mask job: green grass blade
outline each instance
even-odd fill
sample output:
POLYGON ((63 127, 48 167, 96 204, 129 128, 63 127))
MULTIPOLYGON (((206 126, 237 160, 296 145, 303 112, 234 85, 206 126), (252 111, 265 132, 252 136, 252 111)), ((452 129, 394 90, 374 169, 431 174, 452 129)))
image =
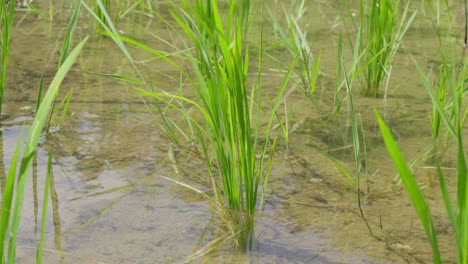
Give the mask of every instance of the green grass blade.
POLYGON ((441 263, 441 258, 435 230, 432 220, 430 210, 424 199, 424 198, 408 166, 391 134, 389 129, 377 111, 376 112, 379 125, 386 147, 398 171, 404 185, 421 221, 432 248, 433 254, 433 263, 441 263))
POLYGON ((10 41, 11 31, 15 9, 15 5, 10 3, 8 11, 7 9, 7 5, 4 0, 0 0, 0 25, 2 28, 1 32, 0 45, 1 43, 0 52, 0 113, 1 115, 3 98, 6 82, 6 77, 8 60, 8 56, 10 52, 10 41))
POLYGON ((62 127, 61 126, 68 112, 69 107, 71 102, 71 100, 73 97, 73 89, 71 89, 67 94, 64 100, 65 100, 62 110, 61 116, 58 122, 58 127, 62 127))
POLYGON ((466 163, 462 139, 461 129, 459 129, 458 134, 457 141, 458 145, 457 178, 457 199, 458 213, 457 217, 458 241, 457 249, 458 253, 458 259, 459 263, 468 263, 468 212, 467 208, 468 196, 468 189, 467 178, 466 163))
POLYGON ((36 112, 38 111, 42 100, 43 86, 43 77, 41 74, 41 78, 40 81, 38 94, 36 104, 36 112))
POLYGON ((436 161, 436 165, 438 178, 440 184, 441 192, 448 215, 451 223, 454 228, 455 233, 458 240, 459 235, 459 231, 457 227, 456 217, 455 216, 447 187, 445 182, 445 178, 442 171, 439 163, 437 159, 436 161))
POLYGON ((21 164, 16 192, 16 198, 14 204, 14 210, 11 228, 11 235, 9 245, 9 263, 14 263, 15 259, 16 245, 16 239, 18 232, 19 223, 21 215, 22 206, 24 191, 28 174, 32 164, 37 147, 38 141, 46 122, 51 106, 63 80, 74 63, 81 51, 87 40, 86 38, 76 46, 58 70, 48 89, 46 94, 36 114, 36 116, 29 130, 28 137, 25 147, 21 164))
POLYGON ((60 57, 58 66, 60 67, 61 64, 65 61, 69 54, 70 50, 70 46, 72 42, 73 34, 76 24, 80 10, 82 0, 76 0, 75 4, 72 9, 72 14, 68 25, 66 34, 64 38, 60 52, 60 57))
POLYGON ((22 138, 23 140, 23 132, 21 132, 18 138, 17 145, 10 164, 10 167, 6 182, 1 204, 0 225, 0 256, 1 258, 0 263, 4 263, 6 249, 5 247, 6 235, 9 228, 10 219, 12 206, 13 195, 14 191, 14 187, 16 176, 17 162, 19 154, 22 138))
POLYGON ((309 92, 310 95, 313 95, 316 89, 316 85, 318 80, 319 73, 321 62, 321 58, 320 54, 315 62, 315 64, 313 70, 312 79, 309 92))

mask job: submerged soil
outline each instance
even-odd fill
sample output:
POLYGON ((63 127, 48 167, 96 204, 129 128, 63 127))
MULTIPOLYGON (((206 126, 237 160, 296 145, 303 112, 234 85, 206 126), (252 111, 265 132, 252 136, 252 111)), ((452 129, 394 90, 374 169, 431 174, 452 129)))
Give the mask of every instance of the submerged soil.
MULTIPOLYGON (((339 6, 333 1, 317 1, 311 2, 307 12, 307 31, 314 54, 320 54, 322 63, 321 76, 314 101, 308 98, 292 85, 285 100, 287 110, 291 115, 289 142, 280 139, 275 156, 266 196, 265 210, 256 217, 255 233, 257 238, 255 250, 242 253, 234 249, 235 241, 225 234, 226 227, 213 201, 166 178, 186 183, 209 194, 209 182, 204 162, 192 153, 175 147, 159 128, 160 117, 133 89, 135 84, 103 76, 96 73, 134 76, 131 65, 111 39, 95 34, 94 25, 88 15, 81 16, 75 42, 88 34, 92 35, 82 55, 64 82, 58 100, 74 91, 66 118, 61 126, 54 122, 51 134, 42 138, 35 166, 28 181, 18 247, 18 263, 34 263, 36 246, 39 236, 41 208, 48 150, 53 149, 53 180, 46 235, 45 263, 166 263, 166 258, 172 263, 401 263, 430 263, 432 258, 430 247, 413 207, 397 177, 382 141, 373 109, 383 113, 406 158, 413 161, 413 168, 429 202, 445 263, 455 263, 455 240, 442 201, 433 164, 426 158, 432 141, 429 117, 432 106, 409 55, 414 56, 426 72, 437 71, 439 56, 438 38, 426 16, 419 14, 406 36, 396 58, 387 98, 364 98, 359 95, 359 83, 355 84, 355 108, 361 119, 366 136, 367 170, 361 177, 363 212, 371 230, 371 234, 358 209, 356 190, 351 187, 335 164, 318 149, 319 145, 351 172, 354 166, 349 118, 346 109, 334 117, 333 99, 336 77, 337 38, 340 32, 339 6)), ((33 119, 38 88, 42 77, 46 85, 54 75, 58 59, 57 50, 66 31, 69 9, 57 9, 53 21, 44 13, 18 11, 13 34, 1 132, 2 173, 9 168, 12 154, 20 133, 33 119)), ((184 41, 171 33, 161 19, 170 19, 167 4, 160 3, 156 6, 161 17, 150 17, 140 14, 130 15, 118 24, 121 32, 160 49, 175 51, 171 47, 145 33, 150 32, 183 48, 184 41)), ((175 92, 179 85, 179 74, 161 61, 149 61, 150 54, 130 48, 142 71, 152 78, 156 89, 175 92)), ((268 51, 263 68, 263 89, 274 96, 288 66, 277 62, 292 60, 285 49, 278 48, 268 51)), ((453 151, 450 147, 445 155, 444 166, 449 186, 455 185, 453 151)), ((265 25, 265 42, 271 44, 275 41, 265 25)), ((48 1, 36 2, 40 10, 48 10, 48 1)), ((460 47, 461 36, 453 36, 454 47, 460 47)), ((278 7, 277 12, 282 12, 282 6, 274 1, 266 3, 278 7)), ((454 13, 454 20, 461 20, 461 14, 454 13)), ((256 71, 253 64, 251 70, 253 77, 256 71)))

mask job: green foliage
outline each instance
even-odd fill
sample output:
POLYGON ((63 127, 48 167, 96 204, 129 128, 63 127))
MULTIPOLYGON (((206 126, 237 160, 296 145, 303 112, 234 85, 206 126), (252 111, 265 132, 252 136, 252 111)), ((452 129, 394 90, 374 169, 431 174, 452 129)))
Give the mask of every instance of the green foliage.
POLYGON ((80 9, 82 0, 75 0, 75 3, 72 9, 72 12, 69 23, 68 25, 66 34, 62 42, 62 46, 60 52, 60 57, 58 66, 60 67, 63 62, 65 61, 68 56, 70 52, 70 47, 72 43, 73 39, 73 34, 76 27, 77 19, 78 21, 78 16, 80 13, 80 9))
MULTIPOLYGON (((360 0, 359 20, 355 22, 354 14, 351 10, 347 1, 345 3, 352 24, 356 32, 356 42, 358 46, 354 47, 360 59, 363 75, 363 82, 361 94, 365 96, 377 97, 384 81, 387 80, 385 87, 385 95, 387 90, 389 77, 391 74, 394 58, 400 46, 402 39, 415 17, 416 13, 408 17, 409 2, 403 9, 400 6, 400 1, 386 0, 360 0), (404 12, 400 13, 401 8, 404 12)), ((349 37, 352 33, 348 32, 349 37)))
POLYGON ((429 207, 425 201, 421 191, 416 182, 414 177, 411 172, 407 163, 401 153, 388 127, 377 112, 377 116, 379 125, 385 144, 405 187, 421 221, 427 236, 431 244, 433 252, 433 259, 434 263, 441 263, 441 259, 440 252, 436 236, 436 231, 433 224, 429 207))
POLYGON ((464 63, 459 70, 459 78, 452 75, 447 76, 445 88, 450 98, 445 105, 441 102, 440 97, 433 88, 425 76, 417 63, 415 62, 418 71, 423 81, 424 86, 428 92, 432 100, 433 105, 439 114, 441 122, 444 124, 449 134, 455 141, 458 149, 457 162, 457 193, 456 210, 453 210, 442 172, 438 167, 438 172, 441 189, 444 200, 454 232, 456 236, 457 244, 457 255, 458 263, 468 263, 468 211, 467 209, 468 195, 467 170, 463 142, 463 129, 467 108, 463 109, 463 99, 465 91, 465 78, 468 72, 468 66, 464 63))
POLYGON ((3 98, 6 82, 7 66, 8 60, 8 56, 10 52, 10 39, 11 31, 15 9, 15 5, 13 4, 7 5, 5 0, 0 0, 0 46, 1 44, 0 51, 0 113, 1 115, 3 98))
MULTIPOLYGON (((93 0, 93 8, 94 12, 98 19, 98 24, 111 25, 117 25, 122 19, 140 6, 144 9, 152 11, 151 7, 151 3, 147 0, 93 0)), ((104 28, 104 32, 106 31, 104 28)))
MULTIPOLYGON (((244 47, 245 32, 248 27, 246 23, 249 11, 248 2, 232 3, 228 11, 228 24, 223 24, 217 1, 197 1, 193 6, 184 1, 184 9, 175 18, 195 47, 195 54, 187 54, 196 78, 191 82, 198 96, 199 102, 192 102, 201 111, 203 118, 203 123, 196 123, 200 133, 200 140, 210 173, 214 171, 213 163, 217 165, 221 178, 225 200, 229 208, 234 212, 242 214, 253 215, 256 211, 258 188, 259 184, 266 185, 269 171, 269 166, 264 170, 264 161, 272 158, 271 153, 274 149, 274 142, 267 153, 269 143, 261 147, 258 142, 260 134, 259 126, 252 128, 251 124, 260 117, 251 118, 254 112, 259 113, 260 87, 254 87, 249 94, 247 84, 247 75, 249 67, 249 54, 248 49, 244 47), (260 159, 255 158, 260 150, 260 159)), ((265 138, 269 139, 269 133, 274 116, 272 111, 265 138)), ((284 92, 285 85, 275 101, 276 108, 281 98, 281 93, 284 92)), ((214 182, 215 192, 219 193, 214 182)))
MULTIPOLYGON (((204 118, 214 139, 209 146, 205 143, 205 153, 207 159, 212 160, 208 147, 213 147, 215 154, 214 160, 218 165, 222 181, 224 195, 231 210, 253 214, 255 211, 259 177, 255 164, 256 147, 251 136, 251 110, 249 106, 247 86, 247 77, 249 61, 249 54, 243 47, 244 25, 242 25, 242 18, 247 16, 237 4, 232 4, 228 16, 230 20, 226 28, 223 24, 216 1, 197 1, 194 6, 184 3, 185 10, 183 16, 176 16, 178 22, 194 45, 196 54, 191 60, 198 84, 194 87, 201 101, 200 106, 204 111, 204 118)), ((200 137, 203 142, 212 140, 200 137)))
POLYGON ((280 43, 275 45, 284 45, 293 59, 297 56, 297 62, 295 68, 296 73, 302 84, 304 94, 311 96, 314 94, 319 75, 320 63, 320 56, 314 59, 312 49, 307 38, 307 33, 301 25, 301 21, 305 13, 306 13, 305 0, 301 0, 298 5, 295 0, 290 4, 293 6, 299 5, 295 10, 284 10, 284 16, 287 22, 287 29, 283 29, 280 21, 269 8, 268 10, 273 23, 274 32, 280 38, 280 43))
MULTIPOLYGON (((227 16, 227 23, 223 24, 216 0, 209 1, 197 1, 193 6, 184 1, 184 9, 175 18, 195 47, 195 54, 188 54, 188 59, 191 63, 195 78, 191 83, 197 94, 199 102, 193 102, 203 115, 203 122, 196 125, 199 129, 203 129, 200 138, 209 171, 213 172, 217 167, 222 183, 222 190, 228 207, 234 212, 242 215, 253 216, 256 211, 259 185, 266 186, 276 141, 269 142, 272 124, 276 116, 276 111, 281 101, 294 64, 290 68, 276 97, 272 102, 273 108, 267 120, 268 124, 265 129, 261 128, 260 122, 261 92, 260 81, 249 91, 247 81, 250 57, 248 48, 244 48, 244 41, 248 28, 247 19, 249 11, 248 1, 235 2, 231 3, 227 16), (261 138, 267 139, 265 143, 260 143, 261 138)), ((261 43, 259 54, 263 53, 261 43)), ((216 184, 212 184, 217 191, 216 184)))
MULTIPOLYGON (((149 96, 156 99, 158 112, 162 115, 164 121, 161 125, 168 136, 173 142, 180 143, 179 134, 183 134, 183 130, 166 114, 169 107, 180 113, 198 137, 210 176, 215 195, 219 197, 221 192, 214 174, 219 174, 225 204, 240 222, 250 222, 257 209, 259 195, 261 207, 264 192, 259 193, 259 186, 266 187, 276 140, 269 141, 273 122, 276 118, 276 110, 280 104, 296 60, 290 68, 276 97, 267 101, 273 105, 271 113, 268 115, 266 128, 260 123, 262 98, 259 73, 257 85, 248 88, 248 78, 250 59, 249 48, 244 45, 249 27, 248 20, 250 9, 250 1, 231 2, 226 14, 221 14, 216 0, 207 1, 182 2, 182 8, 173 5, 179 11, 173 12, 173 16, 193 47, 184 51, 183 56, 156 50, 136 41, 117 35, 110 24, 107 32, 119 45, 127 55, 128 52, 121 42, 122 40, 150 53, 172 65, 193 88, 196 95, 195 100, 180 93, 173 94, 162 91, 139 90, 142 96, 149 96), (186 105, 192 106, 199 111, 201 119, 193 117, 187 109, 186 105), (191 65, 191 70, 184 70, 176 60, 182 59, 191 65), (161 108, 160 103, 166 103, 167 107, 161 108)), ((260 66, 263 49, 260 40, 259 57, 260 66)))
MULTIPOLYGON (((456 208, 453 207, 443 173, 436 158, 437 171, 442 195, 449 219, 455 234, 457 245, 457 259, 458 263, 467 263, 468 259, 468 212, 467 208, 468 196, 468 190, 466 160, 464 151, 462 130, 464 123, 466 110, 462 109, 465 86, 464 78, 468 72, 466 64, 463 64, 459 72, 461 77, 455 78, 453 69, 447 68, 443 69, 444 93, 447 92, 451 99, 445 100, 445 93, 442 97, 440 90, 436 91, 432 86, 416 62, 415 63, 418 71, 422 79, 424 85, 431 98, 434 107, 433 124, 433 137, 437 137, 441 128, 441 124, 444 124, 449 134, 455 141, 458 149, 457 156, 457 183, 456 208)), ((433 225, 429 208, 415 180, 388 129, 381 117, 378 115, 379 125, 387 148, 398 170, 401 179, 411 199, 421 221, 429 241, 432 247, 434 263, 441 263, 441 258, 436 236, 436 231, 433 225)))
POLYGON ((39 107, 33 122, 28 131, 28 138, 23 151, 23 154, 19 168, 16 189, 14 185, 17 168, 17 159, 20 146, 19 141, 11 164, 6 186, 3 196, 1 207, 0 242, 1 263, 5 263, 5 258, 8 258, 7 263, 15 263, 16 247, 16 242, 21 214, 24 194, 24 190, 28 176, 37 148, 38 140, 41 135, 54 100, 57 93, 63 80, 81 51, 87 40, 86 38, 72 51, 60 67, 50 85, 39 107), (7 254, 6 241, 9 240, 8 252, 7 254), (6 235, 9 229, 9 236, 6 235))
MULTIPOLYGON (((73 42, 74 31, 76 27, 77 20, 80 13, 80 11, 82 0, 76 0, 74 6, 73 6, 69 24, 68 25, 66 34, 63 40, 62 45, 60 52, 60 56, 58 66, 59 68, 69 56, 71 43, 73 42)), ((62 106, 63 108, 61 120, 59 120, 59 126, 60 126, 64 118, 68 108, 70 102, 72 97, 72 90, 67 95, 63 102, 61 102, 57 110, 55 109, 56 105, 56 96, 54 99, 52 106, 51 114, 47 123, 47 132, 49 132, 50 125, 52 121, 58 113, 62 106)), ((42 79, 38 95, 37 105, 36 107, 37 109, 40 105, 42 93, 42 79)))

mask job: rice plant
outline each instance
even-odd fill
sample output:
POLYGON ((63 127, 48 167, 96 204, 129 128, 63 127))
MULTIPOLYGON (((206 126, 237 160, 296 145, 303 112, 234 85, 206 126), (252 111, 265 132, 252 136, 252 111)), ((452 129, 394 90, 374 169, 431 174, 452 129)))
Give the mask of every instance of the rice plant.
MULTIPOLYGON (((71 45, 73 41, 74 31, 76 27, 77 22, 80 11, 82 0, 76 0, 73 6, 72 11, 67 29, 67 31, 62 43, 62 46, 59 53, 60 55, 59 59, 58 68, 61 66, 68 57, 70 53, 71 45)), ((55 111, 56 105, 56 99, 55 97, 52 106, 51 114, 47 123, 46 130, 49 132, 51 122, 55 117, 63 105, 64 110, 61 119, 62 121, 64 117, 69 104, 72 97, 72 90, 70 90, 63 102, 60 103, 57 111, 55 111)), ((37 99, 38 104, 36 108, 38 108, 41 102, 40 97, 42 93, 42 80, 38 95, 38 101, 37 99)), ((59 120, 59 127, 61 123, 59 120)), ((57 92, 56 98, 58 94, 57 92)))
MULTIPOLYGON (((466 64, 462 65, 460 71, 460 79, 450 77, 446 78, 446 89, 447 93, 451 98, 446 101, 441 99, 440 95, 432 86, 420 68, 417 63, 415 63, 424 85, 431 98, 434 107, 438 114, 438 119, 445 127, 450 136, 455 140, 457 147, 457 166, 456 170, 457 178, 456 184, 457 190, 455 207, 450 198, 443 173, 440 167, 440 161, 436 159, 437 172, 442 195, 451 225, 454 231, 457 246, 456 251, 457 259, 457 263, 468 263, 468 212, 467 208, 468 194, 467 169, 463 143, 463 126, 465 121, 467 109, 463 109, 463 97, 465 90, 465 77, 468 72, 468 68, 466 64)), ((441 257, 436 235, 429 208, 415 180, 397 146, 388 128, 378 114, 377 116, 383 137, 388 150, 398 170, 399 174, 406 189, 417 212, 432 247, 434 263, 442 263, 441 257)))
POLYGON ((0 263, 15 263, 16 247, 16 242, 21 215, 24 193, 24 189, 37 148, 39 138, 42 133, 55 97, 63 80, 72 66, 77 57, 80 53, 87 40, 87 38, 76 46, 59 68, 46 93, 39 107, 33 122, 28 131, 28 137, 23 152, 19 168, 17 162, 19 157, 20 141, 19 141, 11 163, 2 199, 0 221, 0 263))
MULTIPOLYGON (((359 38, 357 50, 360 58, 363 75, 363 82, 361 90, 361 94, 365 96, 378 97, 385 80, 384 94, 386 95, 388 87, 388 83, 392 70, 393 61, 401 43, 402 39, 409 27, 415 17, 416 13, 409 16, 409 1, 406 5, 401 13, 400 1, 386 0, 360 0, 359 13, 359 21, 354 20, 354 12, 352 12, 348 2, 345 1, 346 8, 353 26, 356 31, 356 38, 359 38)), ((352 34, 348 31, 349 36, 352 34)))
MULTIPOLYGON (((407 191, 420 219, 432 248, 433 254, 433 263, 441 263, 441 258, 435 230, 432 220, 430 210, 416 181, 410 170, 408 165, 401 153, 388 127, 377 112, 378 123, 388 151, 398 171, 400 177, 407 191)), ((462 264, 467 262, 458 262, 462 264)))
POLYGON ((355 189, 356 193, 357 205, 360 215, 364 222, 371 236, 375 235, 365 215, 362 202, 362 175, 367 172, 367 156, 365 135, 364 130, 360 116, 355 110, 352 88, 354 79, 358 75, 355 73, 358 60, 355 56, 351 65, 351 69, 348 71, 345 66, 343 57, 342 46, 342 37, 340 33, 338 41, 337 75, 336 83, 337 87, 342 86, 346 87, 346 97, 339 103, 335 112, 336 116, 341 113, 342 105, 346 102, 349 108, 348 115, 348 119, 350 123, 351 132, 354 163, 354 171, 350 171, 339 161, 334 158, 317 144, 315 144, 321 152, 329 158, 341 172, 351 186, 355 189), (341 76, 343 76, 343 81, 340 86, 340 82, 341 76))
MULTIPOLYGON (((123 40, 162 59, 178 70, 195 92, 196 98, 187 97, 180 93, 174 94, 162 91, 140 90, 140 95, 152 97, 180 112, 195 130, 208 171, 214 194, 223 203, 238 226, 239 235, 248 237, 242 248, 249 247, 253 234, 253 220, 258 208, 262 205, 274 152, 276 139, 270 139, 272 125, 276 117, 276 110, 280 104, 294 65, 289 70, 275 98, 265 98, 272 107, 272 111, 267 116, 265 127, 261 122, 262 113, 261 108, 264 96, 262 93, 260 67, 258 69, 256 84, 249 87, 248 78, 250 59, 249 47, 245 44, 249 27, 250 0, 231 1, 225 15, 218 9, 218 0, 198 1, 193 2, 184 0, 181 7, 174 6, 177 11, 172 13, 174 18, 193 48, 186 49, 183 56, 153 49, 137 41, 120 36, 115 41, 123 40), (185 104, 198 110, 200 118, 196 118, 186 110, 185 104), (185 70, 175 59, 188 62, 191 69, 185 70)), ((178 131, 177 125, 166 115, 166 111, 160 111, 167 131, 178 131)), ((260 34, 259 47, 259 64, 261 66, 263 52, 262 39, 260 34)), ((107 32, 111 36, 116 37, 115 31, 107 32)), ((171 132, 169 136, 173 138, 177 134, 171 132)), ((122 45, 118 45, 126 52, 122 45)))
MULTIPOLYGON (((300 80, 302 85, 304 94, 310 96, 314 94, 319 75, 320 63, 320 56, 314 57, 311 47, 307 38, 307 33, 301 25, 301 21, 306 13, 305 0, 300 1, 292 1, 291 4, 293 7, 298 6, 293 11, 284 9, 284 17, 286 18, 287 26, 284 30, 278 17, 274 15, 272 11, 268 8, 275 33, 279 38, 281 42, 274 45, 284 45, 293 59, 297 56, 297 61, 295 69, 296 73, 300 80)), ((278 59, 272 58, 279 62, 281 62, 278 59)))
MULTIPOLYGON (((274 149, 274 140, 271 146, 268 142, 262 146, 259 144, 260 136, 259 120, 260 116, 260 86, 253 87, 251 91, 248 90, 247 75, 249 68, 249 51, 244 46, 244 41, 248 27, 249 1, 235 2, 231 3, 227 14, 228 20, 227 24, 223 24, 217 1, 210 1, 197 1, 192 5, 184 0, 183 8, 180 13, 174 16, 180 26, 191 41, 194 46, 195 54, 188 54, 188 59, 191 63, 195 78, 191 82, 199 100, 196 102, 184 97, 176 98, 196 105, 203 117, 203 122, 196 122, 200 135, 200 140, 209 171, 213 174, 216 167, 221 178, 223 195, 229 209, 240 217, 253 216, 256 211, 259 184, 266 186, 272 154, 267 159, 267 154, 271 154, 274 149), (260 157, 258 162, 256 157, 260 150, 260 157)), ((275 117, 274 110, 270 116, 266 134, 262 135, 268 140, 272 122, 275 117)), ((286 86, 282 85, 282 90, 273 103, 277 107, 286 86)), ((213 182, 215 193, 219 194, 217 183, 213 182)), ((153 95, 167 97, 167 94, 157 93, 153 95)))
POLYGON ((0 116, 2 112, 2 108, 3 96, 6 84, 6 77, 7 69, 8 57, 10 50, 10 38, 13 21, 15 6, 14 4, 7 5, 7 2, 4 0, 0 0, 0 45, 1 43, 0 52, 0 116))
MULTIPOLYGON (((435 71, 436 77, 433 87, 434 91, 437 96, 440 105, 449 112, 453 112, 451 100, 448 91, 448 86, 456 86, 456 89, 464 89, 464 74, 463 69, 458 66, 460 62, 460 54, 458 54, 458 44, 454 36, 454 22, 451 8, 447 0, 438 0, 436 1, 426 1, 425 6, 429 13, 427 18, 431 21, 438 40, 440 56, 440 63, 436 63, 433 67, 437 67, 435 71)), ((431 150, 432 154, 431 158, 440 159, 444 156, 445 149, 449 147, 452 139, 449 135, 444 136, 441 115, 434 104, 431 117, 432 135, 433 144, 431 150)))
MULTIPOLYGON (((450 118, 452 121, 455 117, 455 111, 453 101, 454 99, 448 96, 449 87, 454 86, 456 90, 465 90, 465 79, 466 69, 463 67, 460 73, 456 65, 447 61, 448 60, 442 57, 442 62, 439 67, 438 76, 433 88, 431 85, 431 88, 437 96, 437 99, 441 107, 450 113, 450 118)), ((450 134, 443 138, 442 127, 443 123, 441 114, 434 104, 431 118, 432 136, 433 144, 432 148, 433 158, 435 159, 443 157, 443 148, 448 147, 451 140, 450 134), (438 147, 440 142, 445 143, 446 146, 442 145, 442 149, 438 147)), ((427 80, 427 76, 423 78, 427 80)))
POLYGON ((348 101, 349 109, 349 117, 351 124, 353 153, 356 177, 355 184, 356 182, 356 195, 358 208, 361 216, 370 234, 374 235, 365 215, 362 204, 361 183, 361 177, 363 172, 367 171, 367 163, 366 150, 364 130, 362 124, 359 119, 359 114, 355 112, 352 91, 352 82, 349 78, 341 57, 340 61, 342 69, 344 75, 344 79, 347 92, 348 101))

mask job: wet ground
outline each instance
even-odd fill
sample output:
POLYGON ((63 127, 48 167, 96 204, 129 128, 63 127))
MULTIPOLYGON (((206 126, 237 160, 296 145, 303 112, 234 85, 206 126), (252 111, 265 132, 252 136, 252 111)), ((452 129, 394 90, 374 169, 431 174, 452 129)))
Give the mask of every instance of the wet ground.
MULTIPOLYGON (((374 108, 386 113, 387 120, 406 157, 415 161, 414 168, 431 206, 445 263, 454 263, 454 239, 441 199, 434 168, 424 157, 431 143, 431 131, 428 117, 432 107, 411 60, 407 54, 413 55, 428 71, 437 67, 438 41, 426 16, 420 14, 409 31, 395 62, 388 98, 362 98, 356 90, 356 110, 362 118, 367 140, 368 173, 363 176, 363 196, 364 212, 373 232, 372 237, 359 213, 356 194, 333 163, 315 147, 318 143, 352 172, 353 165, 350 130, 346 112, 337 117, 331 116, 336 66, 336 38, 339 33, 337 5, 326 1, 313 1, 315 7, 309 9, 310 22, 308 29, 314 52, 321 55, 323 75, 318 88, 317 99, 314 103, 297 90, 287 94, 287 109, 292 112, 290 143, 280 142, 275 156, 264 210, 256 219, 255 233, 258 239, 256 249, 246 254, 234 250, 234 242, 226 233, 223 221, 210 200, 165 178, 172 178, 205 191, 210 190, 203 161, 172 145, 159 128, 160 119, 137 95, 132 84, 95 74, 99 73, 129 75, 133 74, 128 61, 110 39, 96 36, 90 16, 80 17, 76 40, 90 34, 91 38, 73 69, 63 83, 59 99, 73 89, 73 97, 64 123, 41 141, 35 166, 27 186, 18 249, 18 263, 34 263, 40 221, 42 193, 49 149, 53 148, 53 184, 46 236, 45 263, 165 263, 167 257, 171 263, 361 263, 431 263, 431 251, 417 216, 402 186, 395 180, 396 173, 383 145, 374 114, 374 108), (178 168, 173 167, 173 156, 178 168)), ((66 29, 69 11, 65 8, 57 11, 53 22, 46 13, 19 11, 12 37, 12 52, 1 129, 3 166, 8 169, 18 136, 33 119, 37 92, 42 75, 46 84, 54 75, 58 58, 57 52, 66 29)), ((137 14, 119 23, 119 29, 126 34, 162 49, 170 49, 142 31, 147 31, 173 39, 174 43, 182 45, 177 38, 169 34, 160 19, 137 14), (149 31, 136 26, 130 20, 147 26, 149 31)), ((154 81, 156 88, 170 91, 177 88, 179 75, 160 60, 138 64, 154 81)), ((265 59, 263 87, 274 95, 283 76, 279 72, 286 68, 272 60, 265 59)), ((454 164, 449 151, 444 166, 449 177, 454 164)), ((136 60, 150 59, 149 55, 130 48, 136 60)), ((272 56, 287 57, 285 50, 277 49, 270 52, 272 56)), ((161 17, 168 17, 167 5, 159 4, 161 17)), ((48 10, 48 5, 44 1, 36 3, 40 10, 48 10)), ((455 43, 460 47, 461 37, 454 36, 455 43)), ((453 187, 454 177, 447 180, 453 187)))

